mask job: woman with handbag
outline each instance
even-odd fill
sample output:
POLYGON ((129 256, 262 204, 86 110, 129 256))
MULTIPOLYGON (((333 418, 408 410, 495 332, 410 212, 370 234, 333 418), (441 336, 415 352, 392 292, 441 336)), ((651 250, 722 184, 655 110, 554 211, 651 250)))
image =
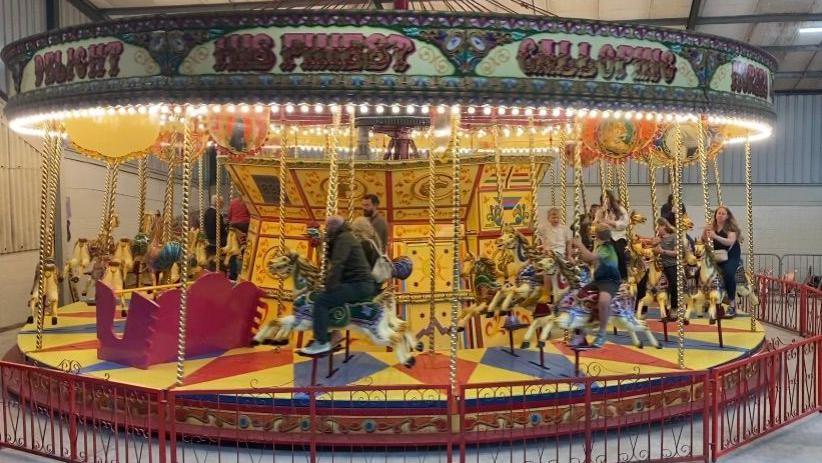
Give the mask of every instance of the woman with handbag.
POLYGON ((598 215, 595 221, 608 227, 611 231, 613 244, 617 253, 618 264, 621 280, 624 281, 628 278, 627 263, 628 261, 626 251, 628 239, 627 238, 627 230, 630 218, 628 212, 614 194, 611 190, 606 190, 603 199, 601 208, 597 212, 598 215))
MULTIPOLYGON (((375 268, 383 255, 382 252, 382 244, 370 220, 367 217, 361 216, 354 219, 351 223, 351 233, 359 240, 369 266, 372 270, 372 277, 375 268)), ((379 294, 383 281, 377 281, 377 286, 375 295, 379 294)))
POLYGON ((735 303, 736 289, 736 280, 735 275, 741 260, 741 251, 740 240, 741 231, 731 211, 726 206, 720 206, 714 211, 713 222, 706 227, 703 237, 704 240, 711 239, 713 247, 713 256, 714 261, 721 271, 729 310, 725 317, 733 317, 736 313, 735 303))

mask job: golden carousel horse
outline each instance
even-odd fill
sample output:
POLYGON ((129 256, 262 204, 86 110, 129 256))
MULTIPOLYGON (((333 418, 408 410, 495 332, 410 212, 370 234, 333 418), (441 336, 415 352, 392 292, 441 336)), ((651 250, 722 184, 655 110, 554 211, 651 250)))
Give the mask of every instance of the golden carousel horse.
MULTIPOLYGON (((57 313, 59 294, 59 287, 58 285, 59 277, 56 266, 52 261, 45 263, 43 276, 44 280, 44 287, 42 297, 44 297, 43 306, 44 317, 47 315, 51 317, 51 325, 57 325, 57 313)), ((35 322, 37 301, 41 297, 37 283, 36 281, 29 300, 29 307, 31 311, 31 315, 27 318, 27 323, 31 323, 35 322)))
POLYGON ((685 319, 690 319, 691 314, 695 312, 700 316, 705 313, 706 307, 711 322, 715 321, 717 314, 717 309, 722 302, 724 297, 724 288, 719 269, 715 264, 712 257, 708 255, 706 245, 699 239, 695 245, 694 254, 698 267, 698 277, 696 290, 690 297, 687 304, 685 319))
POLYGON ((487 307, 487 312, 494 313, 497 317, 501 313, 509 313, 513 314, 512 310, 516 306, 526 310, 533 311, 536 305, 545 295, 544 283, 536 263, 541 260, 544 256, 540 254, 536 247, 529 243, 526 237, 509 225, 505 225, 502 235, 497 241, 497 248, 503 255, 503 261, 511 260, 515 270, 515 277, 513 282, 505 282, 496 293, 487 307))
POLYGON ((89 241, 85 238, 79 238, 75 244, 73 249, 72 256, 64 267, 64 274, 67 278, 67 282, 72 301, 79 301, 79 295, 77 291, 80 280, 85 274, 91 262, 89 247, 89 241))

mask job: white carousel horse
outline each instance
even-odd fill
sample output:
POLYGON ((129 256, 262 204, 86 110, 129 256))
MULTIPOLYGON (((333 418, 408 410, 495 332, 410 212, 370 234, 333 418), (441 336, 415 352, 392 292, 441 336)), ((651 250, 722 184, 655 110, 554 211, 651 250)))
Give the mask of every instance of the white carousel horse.
POLYGON ((224 256, 223 263, 225 267, 229 266, 232 257, 240 257, 242 250, 240 243, 240 231, 233 227, 229 227, 226 239, 226 245, 221 250, 224 256))
MULTIPOLYGON (((124 289, 124 282, 122 264, 116 257, 108 262, 108 265, 101 279, 101 281, 110 287, 116 293, 124 289)), ((125 297, 121 292, 120 299, 121 307, 126 307, 125 297)))
POLYGON ((637 319, 644 319, 643 310, 655 301, 660 311, 660 319, 668 318, 669 304, 667 286, 672 282, 668 282, 663 272, 660 260, 655 257, 650 263, 648 267, 646 293, 643 298, 638 301, 636 312, 637 319))
MULTIPOLYGON (((45 299, 43 302, 43 314, 51 317, 51 325, 57 325, 57 311, 59 295, 58 279, 59 279, 56 267, 53 263, 49 262, 44 265, 44 286, 43 295, 45 299)), ((27 323, 33 323, 37 315, 36 310, 37 301, 41 296, 36 282, 29 300, 29 306, 32 315, 28 317, 27 323)))
POLYGON ((119 261, 122 280, 125 281, 129 272, 133 271, 134 261, 131 249, 132 245, 132 241, 127 238, 121 238, 117 244, 113 255, 113 259, 119 261))
MULTIPOLYGON (((635 299, 629 292, 627 284, 623 284, 616 295, 612 298, 609 307, 609 321, 618 328, 628 332, 634 346, 642 348, 643 342, 638 338, 637 333, 644 333, 650 345, 658 349, 662 348, 653 333, 644 321, 636 318, 633 310, 635 299)), ((556 322, 557 326, 565 330, 585 329, 591 327, 598 327, 599 322, 591 316, 597 313, 598 292, 592 291, 587 294, 580 294, 580 291, 571 291, 560 304, 560 312, 556 322)))
MULTIPOLYGON (((355 329, 365 334, 377 346, 391 346, 399 361, 407 367, 412 367, 415 361, 412 352, 417 343, 409 332, 407 322, 397 317, 394 298, 383 298, 379 295, 370 301, 347 304, 332 308, 329 314, 330 329, 355 329)), ((293 278, 294 284, 293 315, 287 315, 271 321, 257 332, 254 338, 254 343, 263 343, 266 339, 285 340, 295 331, 306 331, 312 329, 313 311, 313 295, 319 284, 319 269, 293 251, 284 255, 277 257, 267 263, 269 272, 279 278, 293 278)))

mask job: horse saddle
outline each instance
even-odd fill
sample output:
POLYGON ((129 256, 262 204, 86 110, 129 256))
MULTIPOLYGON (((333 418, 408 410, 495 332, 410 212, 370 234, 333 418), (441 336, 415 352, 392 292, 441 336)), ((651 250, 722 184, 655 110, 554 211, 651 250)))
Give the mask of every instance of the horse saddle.
POLYGON ((332 328, 343 328, 352 323, 359 325, 372 325, 377 323, 382 313, 382 307, 377 303, 371 301, 346 304, 334 307, 329 311, 329 323, 332 328))

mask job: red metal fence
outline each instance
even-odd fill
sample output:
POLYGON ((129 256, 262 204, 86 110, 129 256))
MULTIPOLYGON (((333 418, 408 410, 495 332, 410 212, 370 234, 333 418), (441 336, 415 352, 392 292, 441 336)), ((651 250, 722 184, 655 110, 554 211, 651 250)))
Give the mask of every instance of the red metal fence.
POLYGON ((786 345, 771 344, 764 352, 706 371, 607 376, 590 371, 584 377, 461 386, 458 391, 431 385, 292 388, 250 388, 246 390, 154 390, 20 364, 0 362, 0 391, 2 395, 2 419, 0 423, 0 456, 4 447, 68 462, 171 462, 386 461, 481 461, 510 462, 709 461, 822 408, 822 292, 800 284, 761 276, 758 280, 760 303, 757 313, 761 320, 807 337, 786 345))

